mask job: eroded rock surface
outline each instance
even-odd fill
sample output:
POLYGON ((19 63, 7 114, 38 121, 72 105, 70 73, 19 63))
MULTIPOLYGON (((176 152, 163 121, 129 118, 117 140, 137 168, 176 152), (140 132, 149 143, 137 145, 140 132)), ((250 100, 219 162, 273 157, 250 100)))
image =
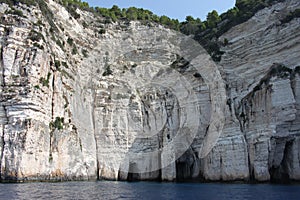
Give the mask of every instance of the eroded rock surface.
POLYGON ((53 19, 44 14, 45 10, 20 4, 13 7, 23 11, 25 17, 8 14, 9 5, 1 4, 0 45, 1 52, 0 75, 0 140, 1 180, 84 180, 99 179, 122 180, 191 180, 208 181, 257 180, 300 180, 299 97, 300 90, 299 29, 299 17, 284 25, 280 22, 289 12, 300 7, 298 0, 288 0, 260 11, 248 21, 233 28, 218 39, 228 39, 228 45, 221 49, 225 52, 220 63, 214 63, 200 45, 188 37, 154 24, 143 25, 138 22, 121 22, 105 24, 103 19, 85 11, 77 10, 81 17, 76 20, 60 5, 49 0, 47 9, 53 13, 53 19), (98 31, 105 28, 105 34, 98 31))

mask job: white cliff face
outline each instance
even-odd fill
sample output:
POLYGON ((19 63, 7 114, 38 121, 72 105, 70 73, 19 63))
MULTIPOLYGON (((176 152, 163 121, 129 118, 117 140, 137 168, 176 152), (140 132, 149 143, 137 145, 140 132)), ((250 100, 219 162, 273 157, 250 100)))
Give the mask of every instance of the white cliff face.
POLYGON ((22 10, 26 17, 3 13, 10 8, 6 4, 1 4, 0 45, 1 52, 0 75, 1 90, 0 113, 0 134, 1 180, 89 180, 93 179, 128 180, 205 180, 209 181, 252 180, 263 181, 281 179, 300 180, 300 144, 298 124, 300 83, 299 78, 299 37, 299 19, 295 19, 288 24, 280 24, 279 20, 285 16, 288 11, 300 7, 299 1, 290 0, 262 10, 247 22, 234 28, 219 39, 229 39, 229 45, 224 48, 225 53, 220 64, 216 65, 205 51, 192 39, 157 25, 141 25, 139 22, 104 24, 91 13, 77 10, 81 17, 76 20, 61 6, 53 1, 49 0, 48 7, 53 14, 53 18, 45 17, 40 9, 31 6, 31 12, 26 12, 28 6, 20 4, 14 8, 22 10), (98 33, 103 27, 107 32, 103 34, 98 33), (88 27, 83 26, 83 22, 88 23, 88 27), (278 38, 285 38, 284 42, 278 38))
MULTIPOLYGON (((225 53, 220 64, 220 68, 227 85, 228 105, 229 110, 223 136, 219 140, 219 144, 228 143, 225 148, 235 149, 230 142, 232 136, 237 137, 238 135, 243 138, 243 147, 234 152, 240 151, 239 155, 233 154, 228 158, 225 154, 221 155, 213 150, 210 155, 213 159, 221 157, 222 161, 232 161, 233 165, 238 165, 238 171, 245 175, 244 178, 248 179, 261 181, 290 179, 298 180, 300 175, 294 172, 299 170, 300 163, 298 158, 299 152, 298 139, 299 141, 298 109, 299 77, 297 65, 300 66, 299 53, 299 17, 286 24, 281 23, 281 20, 290 12, 300 7, 299 1, 289 0, 260 11, 248 21, 233 28, 222 36, 219 40, 228 39, 229 45, 222 49, 225 53), (245 151, 248 156, 243 156, 245 151)), ((226 180, 233 180, 241 177, 233 173, 231 177, 226 180)))
MULTIPOLYGON (((33 12, 27 13, 27 18, 9 14, 2 16, 1 29, 1 126, 1 178, 5 180, 49 180, 96 179, 97 165, 96 161, 94 136, 87 122, 84 127, 89 131, 84 131, 73 122, 70 103, 74 85, 74 79, 71 75, 71 62, 62 49, 49 36, 50 27, 38 8, 30 8, 33 12)), ((16 9, 25 10, 29 9, 24 5, 19 5, 16 9)), ((62 39, 59 34, 53 35, 57 41, 62 39)), ((75 113, 81 114, 80 105, 75 103, 79 111, 75 113)), ((76 58, 71 61, 76 63, 76 58)), ((11 9, 5 5, 4 8, 11 9)), ((6 10, 4 9, 2 15, 6 10)))
MULTIPOLYGON (((90 57, 82 62, 80 70, 80 77, 88 77, 79 83, 82 88, 86 88, 93 107, 93 114, 94 131, 97 149, 97 159, 99 170, 99 177, 114 180, 118 179, 176 180, 176 167, 175 162, 189 147, 197 136, 199 141, 198 146, 203 139, 215 142, 219 134, 215 127, 224 122, 224 115, 221 106, 225 108, 226 96, 223 81, 216 66, 202 48, 192 40, 172 31, 159 27, 148 27, 132 22, 127 31, 117 33, 113 31, 113 37, 105 37, 101 39, 101 43, 90 52, 90 57), (213 91, 209 86, 219 87, 213 91), (210 121, 213 125, 206 130, 210 121)), ((198 147, 197 151, 209 151, 212 147, 203 145, 202 149, 198 147)))

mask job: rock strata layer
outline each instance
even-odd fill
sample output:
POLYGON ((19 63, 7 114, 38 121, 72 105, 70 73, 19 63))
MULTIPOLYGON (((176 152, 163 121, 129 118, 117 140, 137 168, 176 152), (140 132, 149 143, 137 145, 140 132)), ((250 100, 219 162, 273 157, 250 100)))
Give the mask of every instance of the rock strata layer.
POLYGON ((19 4, 12 8, 5 4, 0 4, 0 135, 0 166, 1 180, 25 181, 30 180, 93 180, 97 179, 120 180, 156 180, 173 181, 177 180, 218 181, 250 180, 261 181, 279 181, 300 180, 300 38, 300 19, 296 18, 286 24, 280 22, 288 13, 300 7, 299 0, 287 0, 260 11, 248 21, 233 28, 219 38, 220 42, 228 39, 228 44, 222 48, 224 54, 220 63, 214 63, 204 49, 189 37, 155 24, 143 24, 134 21, 105 24, 105 20, 86 11, 76 10, 80 17, 75 20, 61 4, 48 0, 47 9, 19 4), (21 10, 23 15, 18 17, 11 9, 21 10), (45 10, 53 15, 45 15, 45 10))

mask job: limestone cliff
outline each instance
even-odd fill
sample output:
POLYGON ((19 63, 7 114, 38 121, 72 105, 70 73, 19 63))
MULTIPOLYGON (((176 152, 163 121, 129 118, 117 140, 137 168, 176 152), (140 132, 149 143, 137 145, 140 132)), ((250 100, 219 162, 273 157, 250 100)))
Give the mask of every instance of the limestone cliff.
POLYGON ((300 6, 298 0, 288 0, 260 11, 248 21, 233 28, 218 39, 229 43, 222 49, 225 53, 220 63, 214 63, 204 49, 191 38, 156 24, 124 21, 108 23, 102 18, 86 11, 76 10, 80 17, 75 19, 60 5, 50 0, 35 6, 20 4, 11 7, 6 4, 0 4, 0 92, 0 136, 1 180, 90 180, 99 179, 122 180, 191 180, 208 181, 255 180, 259 181, 280 180, 300 180, 300 131, 299 121, 300 65, 299 55, 300 51, 299 17, 287 23, 280 23, 286 15, 300 6))

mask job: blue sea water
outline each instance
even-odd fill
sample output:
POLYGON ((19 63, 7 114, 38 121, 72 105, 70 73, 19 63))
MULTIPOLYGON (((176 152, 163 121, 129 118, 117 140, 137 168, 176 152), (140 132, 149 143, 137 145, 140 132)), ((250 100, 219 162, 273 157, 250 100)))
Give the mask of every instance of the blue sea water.
POLYGON ((73 199, 104 199, 102 200, 111 199, 138 199, 149 199, 154 200, 165 199, 176 200, 180 199, 217 200, 242 200, 246 199, 257 200, 277 200, 281 199, 290 200, 300 200, 300 185, 282 185, 260 184, 255 185, 247 184, 232 184, 200 183, 167 183, 145 182, 136 182, 132 183, 124 182, 96 181, 98 182, 78 182, 36 183, 0 184, 0 199, 73 199))

